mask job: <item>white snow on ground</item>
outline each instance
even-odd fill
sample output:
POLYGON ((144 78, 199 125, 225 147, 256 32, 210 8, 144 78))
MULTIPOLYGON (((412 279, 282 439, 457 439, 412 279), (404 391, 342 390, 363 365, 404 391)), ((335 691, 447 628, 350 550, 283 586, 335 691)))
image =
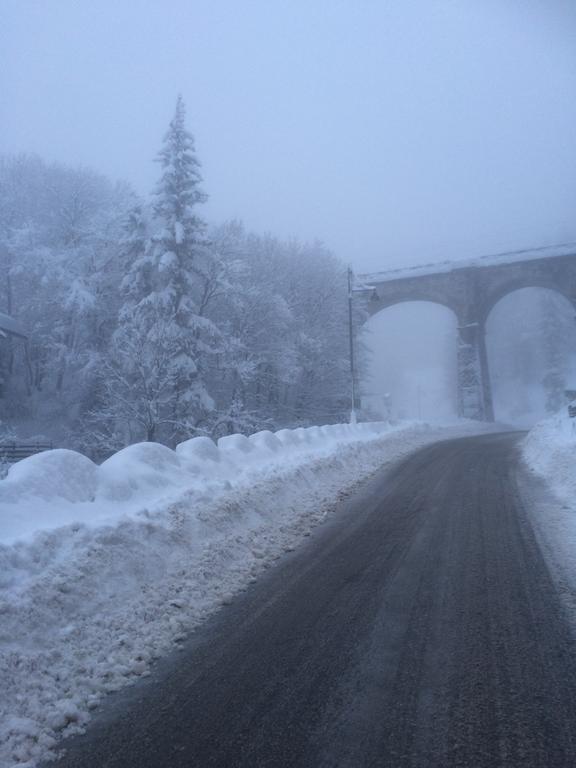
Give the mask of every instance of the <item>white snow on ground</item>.
POLYGON ((187 441, 174 451, 157 444, 138 444, 118 452, 99 467, 73 451, 55 450, 16 463, 0 487, 0 766, 30 766, 53 755, 59 739, 82 730, 101 697, 145 675, 153 659, 170 651, 203 619, 243 588, 284 551, 294 548, 333 507, 342 493, 389 461, 394 460, 425 444, 478 430, 478 425, 462 424, 449 430, 412 425, 361 424, 260 433, 249 438, 237 435, 221 439, 217 446, 205 437, 187 441))
POLYGON ((539 423, 529 433, 522 443, 523 456, 527 465, 544 483, 533 484, 528 483, 523 487, 525 503, 530 512, 544 554, 554 576, 568 615, 576 631, 576 419, 570 419, 565 412, 539 423))
POLYGON ((565 412, 537 424, 529 433, 523 443, 523 455, 530 468, 545 479, 552 490, 559 499, 572 506, 576 505, 576 418, 571 420, 565 412))

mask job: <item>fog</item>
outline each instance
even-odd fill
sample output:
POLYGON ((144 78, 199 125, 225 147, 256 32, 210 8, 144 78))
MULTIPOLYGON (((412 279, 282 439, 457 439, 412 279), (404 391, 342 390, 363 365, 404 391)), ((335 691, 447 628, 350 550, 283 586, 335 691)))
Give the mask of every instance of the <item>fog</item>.
POLYGON ((442 306, 426 302, 407 302, 392 307, 379 313, 368 321, 365 339, 370 353, 368 361, 363 390, 365 402, 378 415, 386 415, 387 410, 393 418, 415 418, 436 421, 450 421, 457 417, 456 366, 457 342, 456 318, 450 310, 442 306))
MULTIPOLYGON (((576 6, 572 0, 316 0, 310 1, 230 0, 98 0, 3 0, 0 10, 0 154, 34 153, 46 161, 94 170, 113 180, 124 180, 146 198, 160 175, 155 158, 180 93, 186 105, 186 125, 193 132, 208 200, 201 213, 214 228, 235 218, 261 237, 267 232, 283 240, 316 243, 311 258, 327 264, 324 246, 358 272, 576 241, 576 6)), ((376 413, 444 420, 456 415, 456 320, 447 309, 418 303, 390 308, 368 322, 364 342, 368 352, 362 382, 363 404, 376 413)), ((552 325, 562 337, 562 386, 573 382, 572 310, 545 302, 534 293, 509 298, 494 310, 488 329, 488 348, 498 417, 524 423, 546 413, 544 378, 553 362, 545 360, 552 325)), ((283 271, 293 257, 303 285, 319 290, 334 270, 323 265, 316 273, 296 246, 281 245, 273 252, 283 271)), ((294 299, 285 285, 274 293, 259 270, 260 290, 289 303, 294 299)), ((329 325, 335 313, 326 311, 324 322, 329 325)), ((334 417, 336 404, 324 410, 334 417)))
MULTIPOLYGON (((564 389, 576 390, 576 327, 574 309, 564 297, 554 291, 527 288, 513 292, 497 303, 488 317, 486 335, 490 379, 494 401, 495 417, 499 422, 526 428, 564 405, 564 389)), ((364 404, 378 416, 388 414, 394 418, 415 418, 438 422, 449 421, 457 416, 457 324, 455 315, 447 308, 427 302, 406 302, 381 311, 366 323, 367 362, 363 384, 364 404)))
POLYGON ((185 99, 210 198, 206 214, 217 221, 238 217, 251 229, 307 239, 318 238, 361 272, 395 264, 463 257, 576 239, 576 141, 576 7, 571 0, 386 0, 291 0, 249 0, 240 4, 231 0, 100 0, 95 4, 82 0, 2 0, 0 25, 1 149, 33 151, 48 159, 89 166, 148 192, 158 175, 153 160, 179 91, 185 99))

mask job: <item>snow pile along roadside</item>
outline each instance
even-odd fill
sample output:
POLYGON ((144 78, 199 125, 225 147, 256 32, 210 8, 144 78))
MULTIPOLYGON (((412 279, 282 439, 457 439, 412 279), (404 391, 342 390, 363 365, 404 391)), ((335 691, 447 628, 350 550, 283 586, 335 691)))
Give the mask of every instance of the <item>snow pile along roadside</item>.
POLYGON ((418 425, 395 427, 373 424, 354 426, 343 425, 222 438, 217 445, 202 437, 182 444, 174 451, 157 444, 140 444, 124 449, 98 467, 85 457, 70 451, 51 451, 17 463, 0 485, 0 730, 0 766, 32 766, 50 754, 60 738, 81 731, 101 696, 146 674, 152 660, 173 648, 193 627, 251 581, 282 552, 293 548, 328 513, 343 492, 390 460, 394 460, 427 443, 478 429, 470 424, 445 430, 418 425))
POLYGON ((576 419, 572 419, 564 412, 541 422, 532 429, 524 440, 522 448, 524 458, 531 469, 544 478, 552 490, 559 499, 570 505, 574 505, 576 501, 576 419))
POLYGON ((221 438, 216 444, 207 437, 194 438, 178 445, 175 451, 157 443, 138 443, 122 449, 99 466, 80 453, 63 449, 47 451, 30 457, 14 465, 0 485, 0 543, 11 543, 37 533, 70 524, 101 525, 139 515, 150 506, 170 502, 183 492, 193 490, 205 500, 277 464, 287 468, 299 465, 311 455, 318 457, 329 455, 341 444, 375 439, 382 432, 392 428, 379 422, 355 425, 335 425, 258 433, 248 437, 237 434, 221 438))

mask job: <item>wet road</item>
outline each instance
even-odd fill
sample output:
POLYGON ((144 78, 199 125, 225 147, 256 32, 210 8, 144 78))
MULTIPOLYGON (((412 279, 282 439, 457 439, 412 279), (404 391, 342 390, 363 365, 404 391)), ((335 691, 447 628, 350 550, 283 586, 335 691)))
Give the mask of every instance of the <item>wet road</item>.
POLYGON ((98 717, 86 736, 72 740, 59 768, 288 768, 365 768, 498 768, 502 766, 552 768, 576 767, 576 655, 572 637, 517 488, 515 435, 491 435, 444 442, 425 448, 370 483, 319 529, 309 542, 208 622, 176 657, 161 663, 150 681, 118 696, 107 715, 98 717))

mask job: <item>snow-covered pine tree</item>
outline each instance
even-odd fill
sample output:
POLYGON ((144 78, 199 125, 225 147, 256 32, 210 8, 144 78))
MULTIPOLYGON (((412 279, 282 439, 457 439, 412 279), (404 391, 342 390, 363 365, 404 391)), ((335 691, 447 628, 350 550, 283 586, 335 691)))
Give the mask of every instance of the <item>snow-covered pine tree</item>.
POLYGON ((154 308, 168 323, 161 323, 163 333, 169 328, 168 339, 172 346, 171 373, 173 380, 173 416, 175 438, 184 437, 193 433, 197 426, 204 421, 214 405, 205 385, 204 375, 209 356, 216 353, 219 336, 218 329, 200 310, 205 283, 205 264, 212 259, 205 236, 205 224, 196 212, 197 206, 206 201, 207 197, 201 188, 200 164, 196 156, 193 136, 185 127, 185 104, 179 95, 175 111, 158 158, 163 170, 155 194, 154 215, 161 228, 154 241, 158 278, 157 290, 150 298, 154 308))
POLYGON ((151 222, 152 236, 148 236, 146 218, 142 210, 134 209, 131 214, 123 249, 126 273, 122 286, 125 302, 119 314, 119 328, 115 335, 111 359, 114 375, 110 377, 111 399, 126 403, 131 385, 135 402, 129 407, 131 437, 145 424, 141 439, 154 439, 172 443, 196 433, 211 411, 214 405, 205 385, 205 372, 210 356, 217 351, 219 336, 217 327, 202 313, 206 289, 205 275, 212 256, 205 238, 205 226, 195 208, 207 199, 200 187, 202 181, 192 135, 186 130, 184 102, 180 96, 158 157, 162 171, 155 193, 151 222))

